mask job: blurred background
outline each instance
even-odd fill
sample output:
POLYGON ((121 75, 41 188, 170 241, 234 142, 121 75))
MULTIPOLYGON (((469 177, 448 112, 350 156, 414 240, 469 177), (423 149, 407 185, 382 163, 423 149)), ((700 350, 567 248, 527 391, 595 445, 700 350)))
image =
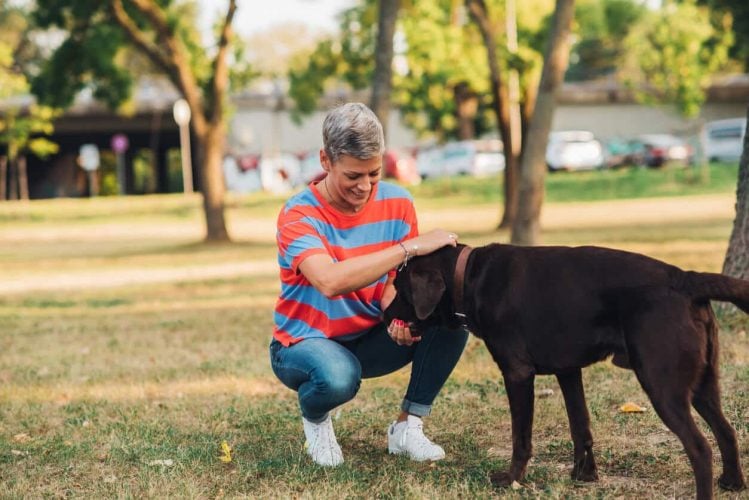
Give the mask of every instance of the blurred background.
MULTIPOLYGON (((203 190, 213 169, 226 190, 240 193, 289 191, 319 176, 320 126, 325 113, 334 104, 355 99, 372 105, 387 127, 386 175, 409 185, 427 178, 455 175, 490 176, 502 171, 506 164, 495 88, 520 141, 531 120, 555 3, 551 0, 422 1, 282 0, 267 4, 204 1, 135 2, 22 1, 0 1, 0 113, 2 117, 0 199, 106 196, 203 190)), ((558 91, 545 162, 549 171, 641 167, 658 168, 668 164, 696 165, 710 161, 738 161, 749 94, 749 9, 742 0, 687 1, 581 0, 575 2, 564 81, 558 91)))

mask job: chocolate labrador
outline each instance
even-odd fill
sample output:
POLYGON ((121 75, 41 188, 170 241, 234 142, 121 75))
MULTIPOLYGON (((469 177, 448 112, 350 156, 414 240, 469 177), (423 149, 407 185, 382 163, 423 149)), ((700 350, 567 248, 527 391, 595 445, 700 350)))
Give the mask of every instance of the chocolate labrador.
POLYGON ((718 274, 686 271, 640 254, 597 247, 523 247, 495 244, 473 249, 460 244, 411 261, 398 272, 395 282, 397 297, 385 312, 386 321, 397 318, 413 323, 416 330, 431 322, 454 327, 464 324, 475 335, 483 340, 503 375, 512 417, 512 457, 509 471, 492 474, 492 482, 501 487, 522 479, 532 452, 531 437, 534 406, 534 376, 553 373, 557 378, 565 401, 574 447, 573 480, 596 481, 597 471, 592 450, 593 443, 580 368, 612 356, 615 365, 633 370, 660 418, 680 438, 695 474, 697 498, 706 499, 712 497, 712 450, 689 412, 691 404, 709 425, 717 440, 724 467, 718 484, 729 491, 745 489, 735 431, 722 413, 718 377, 718 328, 709 300, 729 301, 749 314, 749 282, 718 274))

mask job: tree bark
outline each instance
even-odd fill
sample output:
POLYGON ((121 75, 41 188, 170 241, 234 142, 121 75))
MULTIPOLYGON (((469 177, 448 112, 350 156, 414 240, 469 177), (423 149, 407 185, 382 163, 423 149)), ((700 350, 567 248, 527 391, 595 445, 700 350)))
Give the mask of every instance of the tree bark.
POLYGON ((7 198, 7 171, 8 159, 5 155, 0 158, 0 201, 5 201, 7 198))
POLYGON ((400 6, 400 0, 379 0, 378 27, 375 51, 375 65, 370 106, 380 121, 387 141, 387 129, 391 104, 392 74, 392 64, 394 53, 394 36, 398 13, 400 6))
MULTIPOLYGON (((743 152, 740 160, 736 196, 736 216, 729 242, 728 248, 722 270, 723 274, 745 279, 749 279, 749 132, 744 136, 743 152)), ((724 303, 719 309, 724 313, 732 314, 737 311, 734 305, 724 303)), ((749 124, 749 109, 747 109, 747 121, 749 124)))
POLYGON ((198 139, 202 169, 200 180, 200 188, 203 195, 203 204, 206 221, 206 241, 226 241, 230 239, 226 227, 224 212, 224 202, 225 188, 222 167, 226 133, 223 121, 209 125, 207 133, 203 137, 198 139))
POLYGON ((454 86, 453 92, 456 108, 456 112, 458 123, 458 138, 461 140, 470 140, 475 138, 475 126, 474 122, 476 117, 478 106, 478 99, 475 93, 471 91, 469 85, 465 82, 461 82, 454 86))
POLYGON ((492 96, 493 109, 502 141, 505 159, 504 190, 504 211, 499 227, 509 227, 516 216, 518 199, 517 194, 518 154, 514 147, 516 142, 512 134, 510 104, 507 86, 503 84, 499 67, 494 32, 490 22, 487 7, 484 0, 466 0, 466 6, 471 17, 479 29, 487 53, 488 65, 490 72, 490 85, 492 96))
POLYGON ((18 180, 19 199, 27 201, 29 200, 29 188, 27 170, 27 160, 25 156, 20 156, 17 158, 18 180))
POLYGON ((523 154, 520 172, 520 185, 518 213, 512 227, 511 243, 522 245, 534 245, 540 243, 540 217, 545 191, 544 185, 546 170, 545 153, 556 104, 556 98, 568 64, 569 54, 571 24, 574 13, 574 0, 557 0, 553 17, 550 37, 547 45, 537 101, 529 127, 526 146, 523 154))

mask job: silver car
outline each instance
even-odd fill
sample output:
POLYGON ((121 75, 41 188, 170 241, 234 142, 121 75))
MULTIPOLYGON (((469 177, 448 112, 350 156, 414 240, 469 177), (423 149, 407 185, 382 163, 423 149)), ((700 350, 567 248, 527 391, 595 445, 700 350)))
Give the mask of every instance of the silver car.
POLYGON ((546 151, 546 162, 550 171, 569 170, 589 170, 603 167, 605 163, 604 152, 602 145, 594 136, 592 132, 579 130, 575 131, 558 131, 550 133, 546 151))

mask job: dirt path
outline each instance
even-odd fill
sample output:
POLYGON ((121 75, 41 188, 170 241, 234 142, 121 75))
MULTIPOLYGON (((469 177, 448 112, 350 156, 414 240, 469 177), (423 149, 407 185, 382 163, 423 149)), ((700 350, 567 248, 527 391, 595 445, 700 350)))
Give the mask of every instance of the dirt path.
MULTIPOLYGON (((22 293, 93 289, 145 284, 192 281, 242 276, 274 275, 277 271, 277 264, 274 258, 260 260, 242 260, 190 266, 167 266, 145 269, 98 269, 90 271, 63 272, 51 270, 29 276, 7 276, 0 273, 0 297, 22 293)), ((703 220, 734 217, 735 197, 726 195, 706 195, 689 197, 558 204, 545 205, 542 215, 542 225, 546 228, 598 227, 610 224, 644 224, 668 221, 703 220)), ((17 227, 0 231, 0 237, 5 242, 22 245, 26 242, 75 240, 92 241, 144 238, 189 238, 200 240, 202 228, 191 222, 165 228, 158 225, 138 224, 134 225, 112 224, 47 228, 17 227)), ((486 206, 477 208, 455 208, 420 212, 420 226, 423 231, 438 226, 457 231, 490 231, 496 224, 499 214, 498 207, 486 206)), ((244 219, 231 224, 230 229, 235 239, 272 240, 275 230, 272 219, 244 219)))

